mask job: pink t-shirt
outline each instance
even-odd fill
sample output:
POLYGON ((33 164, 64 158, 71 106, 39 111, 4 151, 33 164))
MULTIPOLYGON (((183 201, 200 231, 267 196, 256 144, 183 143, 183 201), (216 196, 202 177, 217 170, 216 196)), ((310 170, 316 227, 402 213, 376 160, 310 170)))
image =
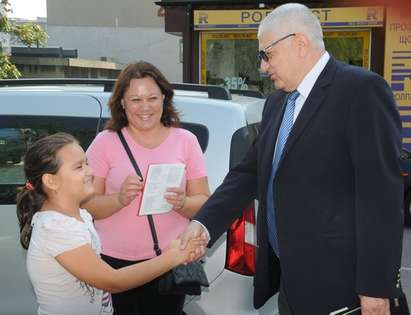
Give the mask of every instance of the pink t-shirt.
MULTIPOLYGON (((95 222, 96 229, 101 239, 103 254, 125 260, 141 260, 154 257, 153 242, 148 221, 146 216, 138 216, 141 194, 128 205, 109 217, 95 222)), ((146 175, 149 164, 164 163, 182 163, 186 165, 185 180, 192 180, 207 176, 203 155, 199 144, 195 135, 185 129, 171 128, 168 137, 157 147, 153 149, 146 148, 133 141, 126 128, 122 128, 123 134, 143 175, 146 175)), ((119 193, 122 182, 130 175, 137 175, 116 133, 112 131, 105 130, 97 135, 87 151, 87 158, 95 176, 105 178, 105 194, 119 193)), ((171 211, 165 214, 153 215, 155 226, 161 249, 165 249, 184 229, 187 225, 189 220, 175 211, 171 211)))

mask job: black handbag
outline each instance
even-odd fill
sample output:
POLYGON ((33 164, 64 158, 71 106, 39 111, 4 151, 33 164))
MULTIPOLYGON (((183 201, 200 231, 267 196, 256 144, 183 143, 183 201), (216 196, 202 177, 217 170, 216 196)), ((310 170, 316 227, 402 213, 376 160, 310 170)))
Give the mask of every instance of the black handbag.
MULTIPOLYGON (((193 262, 188 264, 175 267, 158 278, 158 289, 160 294, 177 295, 182 295, 186 294, 191 295, 201 295, 201 286, 208 287, 209 283, 201 262, 193 262)), ((155 253, 158 257, 161 253, 161 249, 160 249, 157 236, 153 219, 151 215, 147 215, 153 240, 155 253)))
POLYGON ((179 265, 160 277, 158 280, 158 288, 160 294, 177 295, 201 295, 201 286, 208 287, 209 285, 207 278, 201 263, 197 262, 195 262, 185 265, 179 265))
MULTIPOLYGON (((201 286, 208 287, 209 283, 205 272, 201 263, 199 262, 193 262, 188 264, 175 267, 158 278, 158 289, 160 294, 172 294, 181 295, 185 294, 192 295, 201 295, 201 286)), ((128 156, 137 174, 142 178, 142 174, 121 131, 118 131, 117 133, 128 156)), ((156 231, 152 215, 147 215, 148 220, 154 244, 153 248, 157 256, 161 255, 161 249, 160 249, 156 231)))

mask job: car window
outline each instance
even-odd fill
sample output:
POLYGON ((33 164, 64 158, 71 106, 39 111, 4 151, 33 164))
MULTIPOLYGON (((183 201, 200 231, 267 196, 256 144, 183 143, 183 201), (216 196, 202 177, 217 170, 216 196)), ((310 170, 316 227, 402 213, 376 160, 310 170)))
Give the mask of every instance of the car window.
POLYGON ((259 123, 254 123, 236 130, 232 137, 231 141, 230 152, 230 169, 238 164, 242 160, 249 148, 258 133, 259 127, 259 123))
POLYGON ((181 128, 183 128, 191 132, 196 136, 201 148, 203 153, 205 153, 208 145, 209 137, 209 132, 207 127, 201 124, 184 122, 181 122, 181 128))
MULTIPOLYGON (((29 146, 38 139, 47 135, 62 131, 70 133, 79 140, 84 150, 86 150, 94 138, 98 124, 98 118, 78 117, 26 116, 0 116, 0 157, 0 171, 2 175, 0 178, 0 204, 14 204, 17 191, 24 184, 23 161, 24 156, 29 146)), ((200 124, 182 122, 181 127, 195 134, 200 144, 202 151, 205 152, 208 146, 209 134, 207 127, 200 124)), ((105 125, 102 121, 100 125, 105 125)))
POLYGON ((0 176, 0 204, 14 204, 17 191, 24 183, 23 162, 24 155, 32 143, 41 137, 61 131, 68 132, 77 138, 84 149, 86 149, 94 138, 99 118, 75 117, 29 116, 0 116, 0 172, 3 176, 0 176))

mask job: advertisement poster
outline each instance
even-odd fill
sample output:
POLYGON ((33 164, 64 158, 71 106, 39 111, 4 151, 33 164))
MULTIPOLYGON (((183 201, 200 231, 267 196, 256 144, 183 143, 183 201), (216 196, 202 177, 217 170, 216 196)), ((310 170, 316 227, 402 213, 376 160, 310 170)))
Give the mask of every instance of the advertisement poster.
POLYGON ((385 54, 385 64, 384 75, 386 80, 390 84, 400 111, 403 129, 403 144, 407 149, 411 150, 411 22, 409 16, 401 16, 401 11, 387 9, 386 35, 385 54))

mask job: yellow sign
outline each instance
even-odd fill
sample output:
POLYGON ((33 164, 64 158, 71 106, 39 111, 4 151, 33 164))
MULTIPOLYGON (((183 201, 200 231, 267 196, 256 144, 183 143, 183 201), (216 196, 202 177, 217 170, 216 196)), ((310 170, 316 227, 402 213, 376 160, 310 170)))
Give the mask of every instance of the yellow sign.
POLYGON ((385 42, 385 62, 384 75, 386 80, 390 84, 400 111, 401 118, 403 122, 403 143, 408 144, 408 148, 411 149, 411 121, 411 23, 409 18, 400 16, 391 10, 387 9, 387 16, 385 42))
MULTIPOLYGON (((259 24, 272 10, 196 10, 194 13, 194 30, 247 29, 257 29, 259 24)), ((312 11, 319 19, 322 26, 326 28, 335 27, 381 27, 384 23, 384 7, 346 7, 344 8, 313 8, 312 11)))

